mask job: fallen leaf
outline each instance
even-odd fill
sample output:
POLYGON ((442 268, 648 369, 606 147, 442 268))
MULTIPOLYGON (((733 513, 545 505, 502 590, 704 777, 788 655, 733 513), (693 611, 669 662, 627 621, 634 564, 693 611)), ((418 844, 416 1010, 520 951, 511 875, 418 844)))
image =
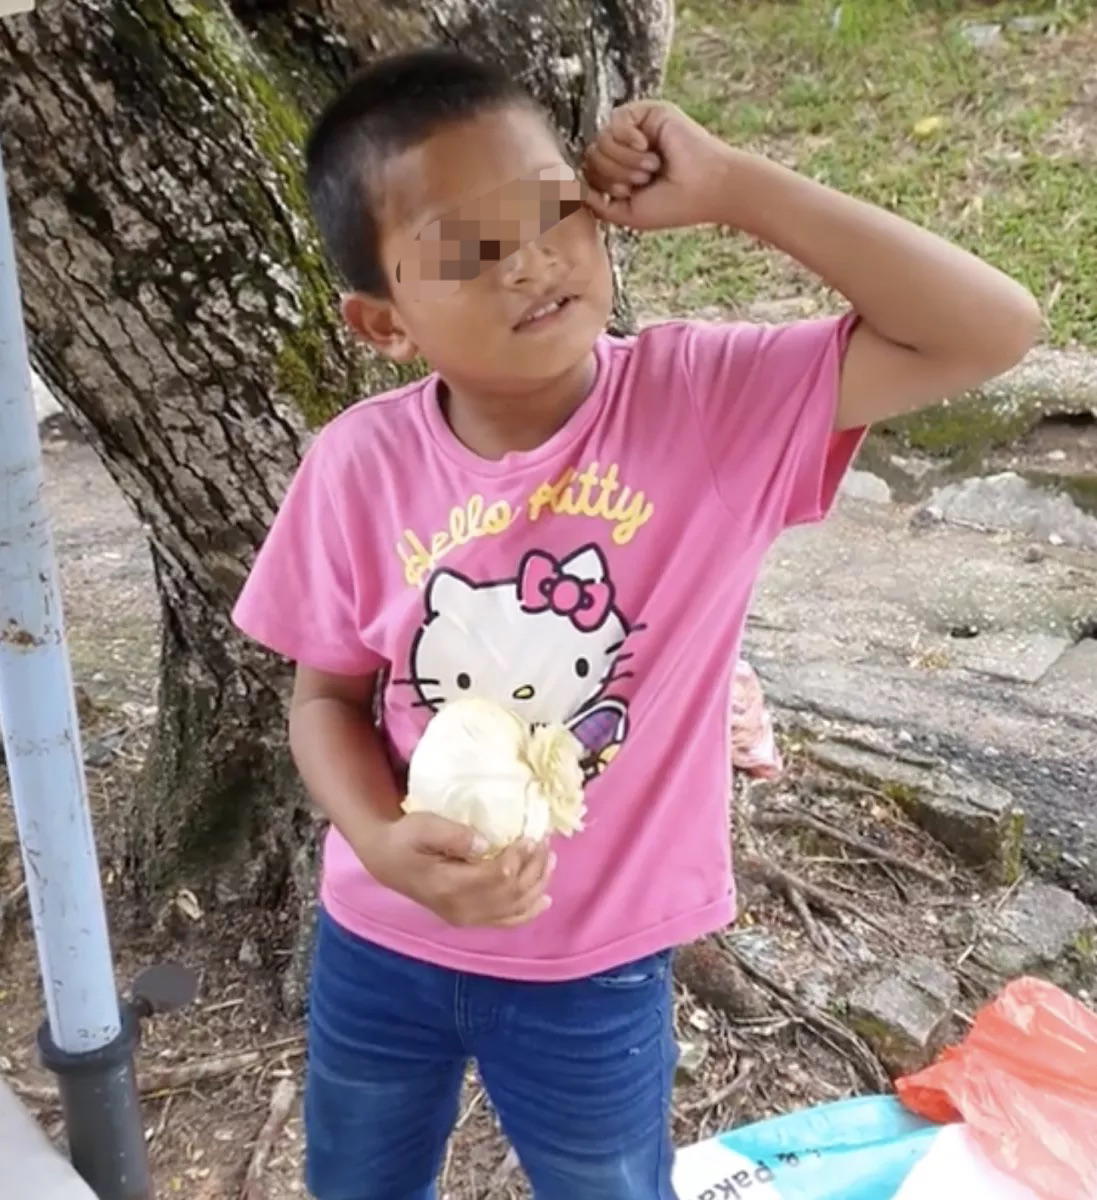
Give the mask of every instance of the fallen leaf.
POLYGON ((925 138, 931 136, 943 127, 944 123, 944 118, 940 116, 927 116, 916 122, 913 127, 913 131, 914 135, 921 138, 925 138))
POLYGON ((181 913, 196 923, 202 921, 203 913, 197 898, 191 890, 183 888, 177 893, 174 899, 175 904, 181 913))

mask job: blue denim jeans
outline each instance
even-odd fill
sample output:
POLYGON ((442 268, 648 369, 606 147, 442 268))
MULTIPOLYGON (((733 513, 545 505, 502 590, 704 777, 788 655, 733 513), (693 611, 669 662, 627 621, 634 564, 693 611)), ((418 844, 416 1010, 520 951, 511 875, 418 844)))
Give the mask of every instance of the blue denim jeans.
POLYGON ((306 1095, 307 1183, 316 1200, 432 1200, 446 1145, 455 1121, 466 1063, 476 1059, 484 1086, 539 1200, 672 1200, 669 1119, 676 1050, 673 1034, 670 954, 665 952, 592 978, 563 983, 522 983, 453 972, 384 950, 350 933, 321 911, 312 977, 306 1095))

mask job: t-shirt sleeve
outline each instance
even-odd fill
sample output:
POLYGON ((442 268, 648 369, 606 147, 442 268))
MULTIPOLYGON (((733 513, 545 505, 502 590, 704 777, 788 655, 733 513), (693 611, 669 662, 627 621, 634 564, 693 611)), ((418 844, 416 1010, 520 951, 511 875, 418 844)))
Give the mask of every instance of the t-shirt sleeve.
POLYGON ((682 329, 683 370, 718 492, 729 508, 753 507, 752 518, 774 536, 788 526, 821 520, 833 505, 840 483, 863 441, 864 429, 834 432, 843 356, 857 318, 852 314, 842 317, 805 321, 779 326, 687 323, 682 329))
POLYGON ((353 554, 347 528, 346 467, 332 451, 328 438, 321 434, 305 455, 255 561, 232 613, 235 624, 249 637, 301 665, 336 674, 370 674, 385 666, 385 659, 362 640, 368 605, 375 592, 363 546, 353 554))

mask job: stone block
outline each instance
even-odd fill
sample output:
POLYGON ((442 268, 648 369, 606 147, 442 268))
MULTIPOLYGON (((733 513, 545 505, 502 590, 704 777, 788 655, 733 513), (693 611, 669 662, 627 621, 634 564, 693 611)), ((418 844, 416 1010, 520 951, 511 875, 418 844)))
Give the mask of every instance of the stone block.
POLYGON ((1020 887, 996 915, 983 934, 976 948, 975 961, 1007 980, 1030 974, 1042 976, 1063 987, 1079 987, 1090 990, 1097 984, 1097 916, 1071 892, 1048 884, 1029 882, 1020 887))
POLYGON ((851 469, 842 481, 841 494, 852 499, 876 503, 888 503, 892 500, 891 490, 887 482, 871 472, 855 469, 851 469))
POLYGON ((1087 637, 1072 646, 1063 653, 1043 678, 1044 683, 1074 685, 1091 689, 1093 693, 1097 693, 1097 637, 1087 637))
POLYGON ((966 670, 1011 682, 1030 684, 1039 682, 1073 644, 1067 638, 1039 632, 994 631, 966 640, 956 640, 949 650, 949 657, 966 670))
POLYGON ((847 1023, 873 1048, 887 1068, 896 1075, 909 1074, 929 1065, 943 1046, 949 1032, 953 1012, 960 998, 957 979, 939 963, 919 955, 875 967, 856 984, 848 1000, 847 1023))
POLYGON ((1047 542, 1097 549, 1097 518, 1085 513, 1065 493, 1044 489, 1010 471, 991 476, 972 478, 948 485, 936 492, 926 504, 925 511, 952 523, 1017 532, 1047 542))
POLYGON ((1012 883, 1020 873, 1024 820, 1023 813, 1010 793, 984 780, 948 773, 941 764, 914 763, 876 750, 840 742, 825 741, 805 746, 805 752, 820 764, 867 784, 895 801, 913 821, 969 865, 987 868, 995 882, 1012 883))

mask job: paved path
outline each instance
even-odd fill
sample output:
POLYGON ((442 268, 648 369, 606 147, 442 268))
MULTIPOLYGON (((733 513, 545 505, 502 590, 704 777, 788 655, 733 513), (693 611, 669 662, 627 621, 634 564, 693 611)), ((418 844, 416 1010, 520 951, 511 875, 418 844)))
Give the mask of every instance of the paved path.
POLYGON ((949 761, 1011 790, 1027 812, 1032 833, 1031 856, 1045 873, 1068 882, 1090 901, 1097 896, 1097 552, 1035 544, 1022 537, 923 521, 911 507, 844 498, 824 525, 791 531, 772 552, 758 592, 746 650, 762 677, 771 702, 788 720, 836 720, 845 726, 860 726, 949 761))

